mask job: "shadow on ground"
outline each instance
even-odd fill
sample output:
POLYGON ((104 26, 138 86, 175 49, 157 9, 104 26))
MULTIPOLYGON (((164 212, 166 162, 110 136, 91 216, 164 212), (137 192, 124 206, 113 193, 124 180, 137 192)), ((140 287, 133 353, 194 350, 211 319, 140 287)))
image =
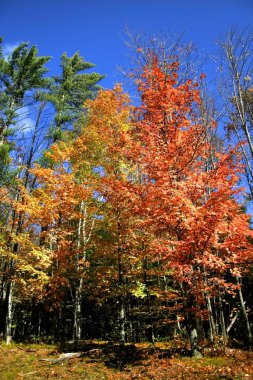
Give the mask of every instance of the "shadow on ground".
POLYGON ((151 355, 159 359, 172 358, 178 356, 183 357, 190 356, 190 352, 187 348, 181 347, 176 348, 174 347, 166 348, 157 347, 153 345, 143 347, 138 345, 130 344, 123 345, 115 343, 105 343, 90 341, 77 341, 73 342, 65 342, 59 344, 59 351, 63 353, 70 352, 80 352, 82 357, 88 358, 91 361, 101 361, 108 367, 114 367, 112 368, 123 370, 126 365, 139 365, 140 362, 147 359, 151 355))

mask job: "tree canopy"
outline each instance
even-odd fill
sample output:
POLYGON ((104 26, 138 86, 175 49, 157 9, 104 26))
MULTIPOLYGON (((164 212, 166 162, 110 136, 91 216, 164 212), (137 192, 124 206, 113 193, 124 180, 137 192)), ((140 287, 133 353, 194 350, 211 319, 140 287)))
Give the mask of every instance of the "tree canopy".
MULTIPOLYGON (((90 71, 95 65, 85 61, 77 51, 72 57, 62 54, 59 75, 48 77, 45 65, 51 57, 39 57, 37 47, 22 43, 7 59, 0 53, 0 182, 0 199, 2 212, 0 222, 0 277, 1 333, 5 333, 7 344, 13 337, 17 339, 34 336, 61 339, 97 338, 117 340, 123 345, 127 342, 149 340, 153 342, 158 337, 172 337, 188 334, 193 356, 201 356, 200 337, 214 342, 220 335, 227 344, 230 334, 251 344, 251 315, 245 305, 247 300, 250 309, 253 303, 244 296, 251 293, 253 251, 252 246, 253 234, 250 224, 250 216, 245 211, 245 196, 240 184, 245 173, 250 189, 251 147, 250 88, 242 89, 239 78, 230 74, 238 87, 234 97, 226 96, 232 111, 228 115, 232 123, 226 128, 238 135, 239 144, 229 144, 225 138, 217 135, 217 122, 205 96, 205 75, 200 73, 186 78, 180 67, 186 63, 180 61, 180 54, 158 56, 155 50, 137 51, 146 57, 134 75, 131 71, 139 101, 135 103, 119 83, 110 91, 97 86, 104 76, 90 71), (36 110, 26 147, 19 145, 18 134, 20 109, 35 106, 36 110), (50 109, 50 119, 43 118, 50 109), (232 330, 236 323, 239 329, 232 330)), ((234 66, 229 54, 228 63, 234 66)))

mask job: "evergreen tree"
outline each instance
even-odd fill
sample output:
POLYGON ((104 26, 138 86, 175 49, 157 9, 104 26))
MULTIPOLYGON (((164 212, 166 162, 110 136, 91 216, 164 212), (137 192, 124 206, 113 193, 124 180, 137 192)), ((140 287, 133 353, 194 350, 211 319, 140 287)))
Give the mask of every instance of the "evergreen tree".
MULTIPOLYGON (((31 104, 34 98, 34 90, 43 89, 48 87, 50 79, 43 77, 47 70, 44 65, 51 59, 47 56, 38 56, 38 49, 34 46, 29 47, 29 43, 21 43, 10 55, 6 60, 0 46, 0 180, 1 184, 6 183, 8 176, 8 165, 10 161, 9 155, 13 145, 11 142, 10 137, 14 135, 18 128, 15 124, 18 116, 18 111, 27 104, 27 99, 28 95, 31 104)), ((0 44, 3 42, 0 39, 0 44)))
POLYGON ((70 128, 76 120, 78 120, 83 113, 83 106, 85 101, 90 98, 94 97, 94 95, 99 88, 100 87, 96 84, 105 77, 97 73, 90 73, 82 72, 94 67, 94 64, 85 61, 80 55, 78 51, 71 57, 69 57, 64 53, 61 58, 61 67, 62 71, 60 75, 53 77, 53 83, 51 86, 51 91, 45 95, 46 100, 52 103, 55 109, 54 121, 49 134, 53 141, 54 142, 62 138, 63 131, 70 128))

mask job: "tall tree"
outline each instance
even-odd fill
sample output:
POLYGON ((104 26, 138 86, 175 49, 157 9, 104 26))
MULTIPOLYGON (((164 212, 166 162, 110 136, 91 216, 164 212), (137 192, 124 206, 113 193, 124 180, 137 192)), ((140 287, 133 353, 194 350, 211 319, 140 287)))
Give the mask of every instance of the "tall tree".
POLYGON ((135 162, 140 164, 144 180, 140 183, 138 213, 142 216, 141 228, 152 233, 153 238, 148 248, 148 255, 163 261, 167 270, 172 272, 170 279, 183 298, 182 309, 191 342, 193 355, 198 355, 197 342, 197 319, 202 318, 205 313, 205 301, 203 295, 207 292, 213 294, 236 288, 235 273, 241 274, 240 265, 251 261, 252 247, 248 239, 253 234, 249 227, 249 217, 241 212, 240 206, 237 202, 235 186, 238 180, 239 168, 234 152, 213 152, 212 146, 208 140, 206 125, 200 124, 197 117, 200 100, 197 84, 189 81, 184 84, 178 84, 177 63, 172 63, 168 69, 173 73, 168 76, 155 57, 151 56, 149 64, 144 67, 142 75, 139 80, 139 90, 141 94, 142 103, 136 112, 135 140, 139 142, 138 149, 133 150, 130 156, 135 162), (211 155, 212 161, 207 171, 207 160, 211 155), (232 278, 227 275, 231 272, 232 278))
POLYGON ((43 89, 47 88, 49 84, 49 79, 44 77, 44 75, 47 71, 45 65, 50 59, 50 57, 44 56, 38 56, 38 49, 34 46, 30 47, 28 43, 22 43, 16 48, 14 50, 7 59, 4 57, 2 49, 0 49, 0 147, 1 171, 5 170, 9 155, 9 152, 12 146, 7 136, 12 136, 16 133, 15 124, 19 110, 26 105, 33 102, 34 90, 43 89), (27 96, 29 96, 29 101, 27 100, 27 96))
POLYGON ((50 135, 54 143, 63 136, 63 132, 69 129, 73 129, 73 123, 77 121, 84 112, 83 105, 86 99, 94 97, 98 87, 97 83, 105 77, 95 72, 91 73, 83 72, 95 66, 93 64, 88 62, 83 59, 78 52, 71 57, 69 57, 64 53, 61 58, 61 75, 53 77, 53 82, 49 93, 45 96, 43 98, 52 103, 55 109, 55 113, 53 125, 51 127, 50 135))
POLYGON ((226 128, 229 136, 234 138, 239 142, 243 160, 245 167, 245 177, 249 192, 249 197, 251 200, 253 193, 253 160, 252 111, 253 65, 253 37, 252 30, 247 28, 242 31, 238 29, 232 29, 228 31, 224 39, 220 44, 223 52, 220 67, 222 78, 222 92, 224 103, 225 113, 228 119, 226 128))
POLYGON ((129 137, 131 107, 129 105, 129 97, 123 93, 120 86, 116 86, 114 91, 101 91, 95 100, 87 102, 88 109, 87 122, 86 126, 74 145, 74 156, 77 167, 81 168, 88 159, 93 172, 97 173, 96 190, 96 197, 102 200, 100 228, 97 235, 98 245, 96 249, 97 257, 104 256, 104 266, 107 260, 113 260, 114 266, 107 269, 108 276, 104 274, 104 267, 97 269, 103 282, 107 282, 107 290, 100 290, 104 295, 104 299, 115 297, 119 306, 117 319, 119 322, 117 326, 120 341, 124 344, 126 339, 126 299, 127 291, 126 277, 130 277, 130 273, 126 276, 127 269, 130 265, 129 255, 131 251, 131 227, 132 221, 129 201, 128 178, 134 170, 125 158, 122 146, 126 144, 129 137), (105 242, 101 244, 99 237, 104 236, 105 242))
MULTIPOLYGON (((34 102, 35 91, 48 88, 49 80, 43 76, 47 71, 45 64, 49 61, 50 57, 38 56, 38 49, 34 46, 30 46, 26 43, 22 43, 13 51, 6 60, 1 49, 0 54, 0 142, 1 173, 0 176, 1 185, 8 189, 9 193, 13 200, 18 200, 19 196, 19 190, 16 185, 10 187, 12 181, 19 176, 15 172, 21 172, 20 159, 17 167, 12 166, 13 175, 11 175, 10 166, 10 151, 15 145, 15 138, 20 127, 16 123, 20 110, 25 106, 34 102)), ((13 270, 14 257, 18 251, 19 242, 13 240, 8 233, 7 243, 8 247, 7 252, 12 250, 13 256, 9 255, 3 255, 2 259, 5 267, 5 273, 3 277, 3 283, 6 287, 4 300, 6 315, 6 341, 10 341, 12 320, 12 302, 13 280, 12 272, 13 270)), ((3 214, 3 228, 9 224, 11 233, 18 235, 21 231, 22 220, 21 219, 21 214, 17 215, 15 209, 11 212, 10 202, 9 205, 2 204, 3 214)))
MULTIPOLYGON (((9 238, 4 228, 6 223, 17 237, 26 232, 26 225, 27 215, 22 208, 24 204, 26 192, 30 193, 35 188, 37 172, 30 171, 34 163, 37 147, 41 146, 40 150, 49 146, 45 142, 45 131, 41 133, 41 123, 43 122, 44 114, 48 111, 49 103, 53 104, 55 109, 52 140, 56 141, 62 137, 65 129, 70 129, 80 116, 84 114, 83 107, 84 100, 93 96, 97 89, 96 83, 104 77, 95 73, 81 73, 95 65, 84 61, 77 52, 73 57, 69 58, 64 54, 61 61, 62 73, 59 77, 45 79, 44 75, 47 71, 44 66, 50 57, 38 57, 38 51, 34 46, 30 47, 24 43, 14 50, 7 61, 1 52, 0 69, 1 89, 0 106, 2 127, 0 136, 1 140, 0 155, 2 159, 1 165, 3 185, 10 176, 8 169, 10 161, 11 142, 16 142, 18 154, 18 165, 15 169, 15 161, 13 160, 13 166, 16 178, 21 185, 14 185, 9 189, 13 202, 8 202, 3 205, 6 214, 3 220, 3 234, 10 250, 12 250, 14 259, 3 255, 1 259, 3 264, 2 279, 3 288, 8 287, 1 293, 6 317, 6 340, 10 342, 13 311, 12 293, 17 290, 16 271, 19 271, 18 257, 22 250, 22 245, 17 238, 15 242, 9 238), (26 107, 28 112, 36 100, 36 117, 33 121, 34 125, 33 131, 29 131, 30 143, 24 149, 19 141, 15 141, 20 127, 20 123, 14 124, 19 121, 20 111, 26 107), (19 207, 15 207, 15 202, 19 202, 19 207)), ((56 165, 57 172, 57 162, 51 158, 51 166, 56 165)), ((44 223, 41 229, 50 230, 44 223)), ((41 249, 49 247, 42 244, 41 249)), ((43 238, 36 238, 43 242, 43 238)))

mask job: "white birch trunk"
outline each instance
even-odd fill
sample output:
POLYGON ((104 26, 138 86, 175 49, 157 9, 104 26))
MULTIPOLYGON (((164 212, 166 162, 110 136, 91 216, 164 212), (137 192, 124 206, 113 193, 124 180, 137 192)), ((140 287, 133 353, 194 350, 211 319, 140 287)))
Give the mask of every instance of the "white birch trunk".
MULTIPOLYGON (((78 230, 77 232, 78 236, 77 247, 79 251, 83 251, 80 256, 78 251, 76 256, 76 271, 79 272, 80 268, 79 260, 82 259, 83 265, 87 259, 86 255, 87 245, 91 238, 95 223, 95 219, 92 220, 91 225, 88 232, 87 221, 88 215, 86 206, 84 201, 82 201, 80 207, 80 211, 83 217, 79 219, 78 226, 78 230)), ((74 309, 74 321, 73 338, 80 340, 82 336, 82 301, 83 279, 83 274, 80 274, 80 277, 78 278, 75 290, 74 309)))
POLYGON ((6 344, 10 344, 12 339, 12 327, 13 309, 13 283, 14 282, 10 281, 7 292, 7 308, 6 319, 6 323, 5 340, 6 344))
POLYGON ((121 344, 125 344, 125 338, 126 334, 125 329, 125 307, 124 302, 125 301, 121 300, 120 318, 120 342, 121 344))

